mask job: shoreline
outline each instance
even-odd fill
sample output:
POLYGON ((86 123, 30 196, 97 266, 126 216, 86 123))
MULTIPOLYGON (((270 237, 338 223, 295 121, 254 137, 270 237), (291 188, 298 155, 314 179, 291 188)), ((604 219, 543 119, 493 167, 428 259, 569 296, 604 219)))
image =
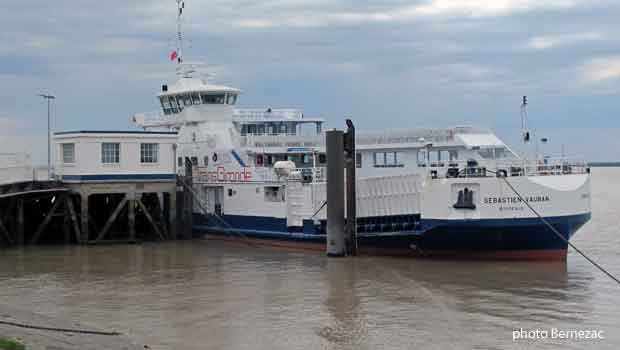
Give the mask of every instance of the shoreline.
POLYGON ((106 335, 106 333, 114 333, 115 330, 102 330, 87 324, 72 322, 59 318, 28 311, 19 310, 0 304, 0 322, 5 322, 0 324, 0 339, 13 340, 23 343, 28 350, 41 350, 54 349, 73 350, 82 349, 86 350, 105 349, 132 350, 143 349, 147 346, 134 344, 126 335, 121 332, 117 335, 106 335), (46 328, 63 329, 59 330, 31 328, 14 325, 17 324, 46 328), (74 332, 69 330, 88 330, 85 332, 74 332), (89 332, 101 334, 87 334, 89 332))

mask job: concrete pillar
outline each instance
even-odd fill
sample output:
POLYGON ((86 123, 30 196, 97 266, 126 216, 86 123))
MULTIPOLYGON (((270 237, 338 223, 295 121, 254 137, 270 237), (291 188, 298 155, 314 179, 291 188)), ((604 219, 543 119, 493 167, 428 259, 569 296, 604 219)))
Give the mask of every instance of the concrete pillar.
POLYGON ((133 241, 136 239, 135 222, 135 214, 136 198, 136 194, 135 192, 131 192, 126 194, 128 199, 127 203, 128 207, 128 224, 129 236, 129 240, 133 241))
POLYGON ((343 132, 339 130, 331 130, 326 132, 327 179, 327 255, 331 257, 335 257, 346 256, 344 231, 345 227, 344 176, 344 160, 343 137, 343 132))
POLYGON ((81 214, 80 212, 81 217, 81 233, 80 244, 87 244, 89 237, 89 193, 85 191, 81 191, 81 214))

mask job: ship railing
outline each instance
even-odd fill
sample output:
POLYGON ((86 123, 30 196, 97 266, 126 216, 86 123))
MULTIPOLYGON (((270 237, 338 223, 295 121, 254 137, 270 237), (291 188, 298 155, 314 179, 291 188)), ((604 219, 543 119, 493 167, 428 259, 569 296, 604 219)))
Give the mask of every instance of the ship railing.
POLYGON ((303 110, 299 109, 256 109, 235 109, 233 116, 233 119, 237 121, 251 121, 274 120, 288 119, 293 120, 303 119, 303 110))
POLYGON ((132 118, 133 123, 145 129, 154 128, 171 128, 175 127, 178 123, 177 118, 167 116, 158 111, 152 111, 150 112, 144 112, 135 114, 132 118))
POLYGON ((578 174, 584 174, 590 172, 586 162, 578 159, 562 158, 546 158, 537 160, 519 159, 509 158, 511 159, 483 160, 485 161, 471 160, 457 160, 433 161, 426 164, 420 164, 417 166, 427 167, 431 177, 436 178, 456 178, 510 176, 550 176, 578 174))

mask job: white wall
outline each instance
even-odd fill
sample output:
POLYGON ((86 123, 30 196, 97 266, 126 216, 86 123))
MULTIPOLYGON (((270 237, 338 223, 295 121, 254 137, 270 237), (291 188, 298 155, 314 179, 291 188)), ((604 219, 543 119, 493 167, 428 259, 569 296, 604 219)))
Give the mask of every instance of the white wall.
POLYGON ((174 153, 174 147, 177 139, 177 135, 153 134, 92 134, 78 134, 58 135, 54 137, 54 142, 57 161, 56 170, 57 175, 90 175, 113 174, 171 174, 175 172, 175 165, 176 157, 174 153), (101 162, 101 145, 106 142, 120 143, 120 163, 112 164, 105 164, 101 162), (159 145, 158 163, 140 163, 140 143, 155 143, 159 145), (75 164, 63 164, 62 143, 75 143, 75 164))

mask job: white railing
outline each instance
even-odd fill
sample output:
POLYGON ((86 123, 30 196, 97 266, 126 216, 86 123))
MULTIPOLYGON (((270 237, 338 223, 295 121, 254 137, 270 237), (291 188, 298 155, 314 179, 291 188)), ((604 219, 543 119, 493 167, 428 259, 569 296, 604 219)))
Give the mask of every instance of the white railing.
POLYGON ((233 119, 237 121, 252 121, 275 120, 287 119, 294 120, 303 119, 303 110, 299 109, 259 109, 255 108, 253 109, 236 109, 233 115, 233 119))
POLYGON ((133 123, 144 129, 157 128, 165 128, 169 129, 178 126, 179 124, 177 117, 173 116, 164 116, 161 112, 155 111, 153 112, 146 112, 135 114, 132 118, 133 123))
POLYGON ((418 166, 427 167, 432 176, 440 178, 449 177, 495 177, 499 174, 509 176, 544 176, 578 174, 584 174, 588 172, 588 167, 585 161, 578 160, 567 158, 546 158, 543 160, 507 159, 476 161, 451 160, 431 162, 427 164, 418 164, 418 166))

